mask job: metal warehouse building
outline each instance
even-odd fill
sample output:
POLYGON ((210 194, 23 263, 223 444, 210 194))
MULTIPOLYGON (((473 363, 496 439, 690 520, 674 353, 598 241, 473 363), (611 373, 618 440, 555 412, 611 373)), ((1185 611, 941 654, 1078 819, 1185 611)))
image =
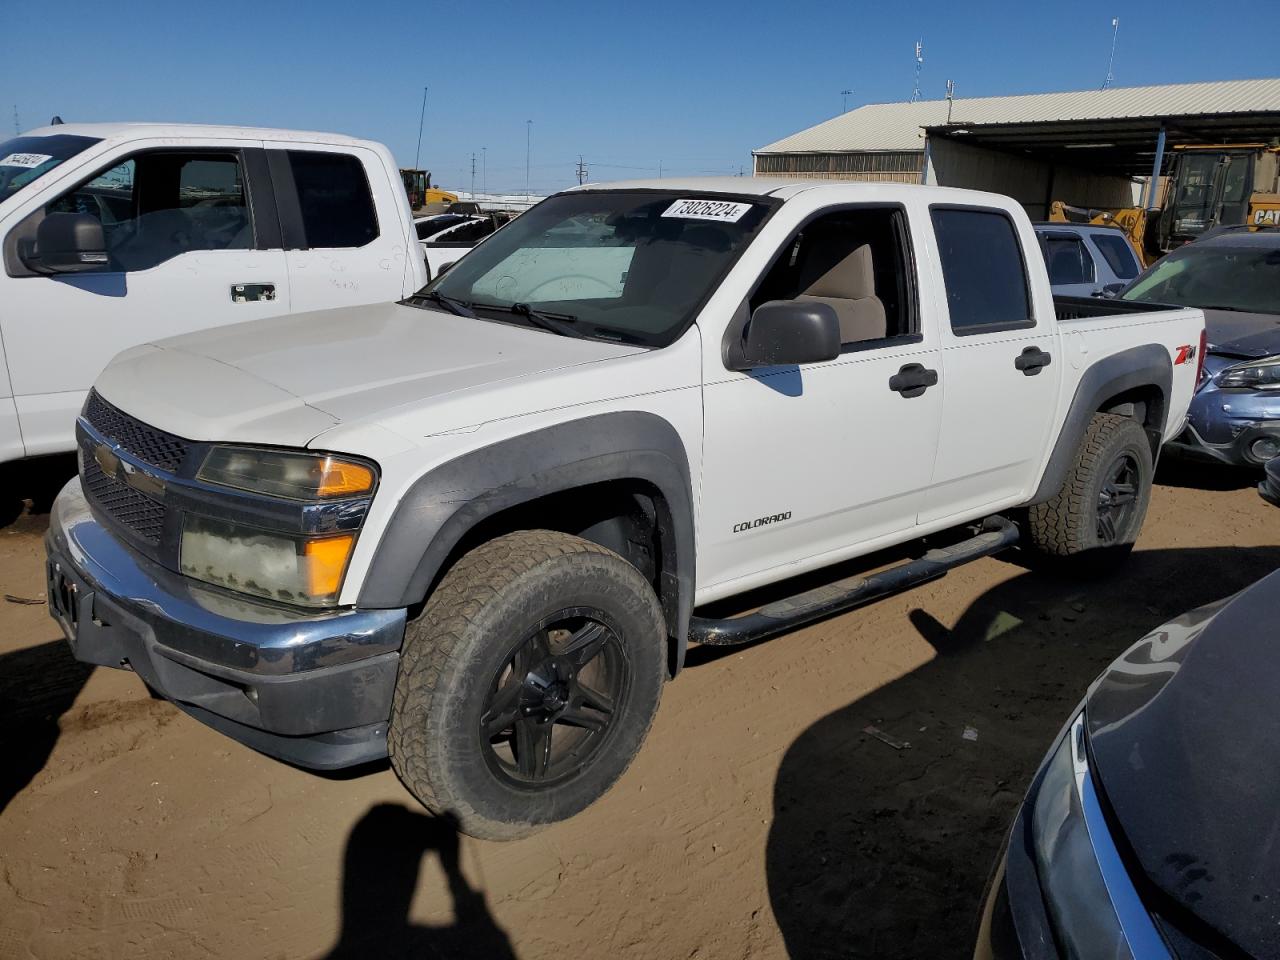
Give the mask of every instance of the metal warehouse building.
POLYGON ((932 183, 997 191, 1017 198, 1034 218, 1044 218, 1053 199, 1099 208, 1132 206, 1142 185, 1178 146, 1235 142, 1268 142, 1280 137, 1280 78, 1271 78, 1043 94, 866 105, 753 151, 755 175, 765 176, 932 183))

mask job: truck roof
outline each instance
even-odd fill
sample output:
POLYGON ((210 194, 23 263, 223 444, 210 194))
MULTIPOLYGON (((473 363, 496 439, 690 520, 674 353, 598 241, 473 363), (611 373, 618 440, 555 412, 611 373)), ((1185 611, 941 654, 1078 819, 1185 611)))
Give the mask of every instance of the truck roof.
POLYGON ((846 199, 850 191, 867 194, 867 201, 883 201, 889 195, 904 191, 920 191, 936 202, 959 202, 972 204, 985 197, 999 205, 1008 202, 1008 198, 992 193, 959 188, 909 183, 806 179, 788 179, 761 177, 718 176, 714 177, 674 177, 589 183, 569 188, 566 192, 601 190, 654 190, 765 196, 770 196, 785 200, 801 193, 813 191, 839 191, 846 199))
POLYGON ((102 122, 98 123, 66 123, 24 131, 23 136, 77 135, 106 140, 118 139, 125 140, 160 138, 186 138, 191 137, 229 139, 290 141, 374 147, 379 146, 376 142, 333 133, 247 126, 152 122, 102 122))

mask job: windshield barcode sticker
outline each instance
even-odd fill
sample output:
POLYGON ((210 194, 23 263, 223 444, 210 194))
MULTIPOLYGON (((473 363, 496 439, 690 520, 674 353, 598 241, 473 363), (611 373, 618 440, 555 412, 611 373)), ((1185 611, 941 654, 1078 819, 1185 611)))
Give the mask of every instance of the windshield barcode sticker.
POLYGON ((666 218, 692 219, 736 223, 751 209, 752 204, 736 202, 692 199, 682 199, 676 201, 661 215, 666 218))
POLYGON ((31 153, 13 153, 0 160, 0 166, 7 166, 33 169, 52 159, 51 155, 31 153))

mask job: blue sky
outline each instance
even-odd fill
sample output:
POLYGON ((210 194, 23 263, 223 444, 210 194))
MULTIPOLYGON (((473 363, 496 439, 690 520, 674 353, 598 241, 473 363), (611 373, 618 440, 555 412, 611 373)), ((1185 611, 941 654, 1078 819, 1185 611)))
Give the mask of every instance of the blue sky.
POLYGON ((423 84, 430 86, 421 161, 448 187, 470 187, 470 154, 485 151, 489 190, 524 190, 526 120, 532 120, 532 189, 543 193, 570 184, 579 153, 587 159, 593 179, 670 174, 749 172, 751 149, 839 113, 842 89, 852 89, 848 105, 909 99, 913 84, 913 42, 925 41, 924 97, 941 97, 948 78, 962 97, 1097 88, 1105 77, 1112 16, 1122 18, 1114 83, 1132 85, 1265 76, 1280 72, 1280 65, 1246 54, 1254 42, 1239 17, 1211 17, 1204 3, 1074 0, 1070 3, 902 2, 612 2, 335 2, 99 3, 14 2, 0 9, 0 129, 10 133, 16 104, 23 129, 43 124, 55 113, 66 119, 225 122, 332 130, 385 141, 404 166, 414 161, 423 84))

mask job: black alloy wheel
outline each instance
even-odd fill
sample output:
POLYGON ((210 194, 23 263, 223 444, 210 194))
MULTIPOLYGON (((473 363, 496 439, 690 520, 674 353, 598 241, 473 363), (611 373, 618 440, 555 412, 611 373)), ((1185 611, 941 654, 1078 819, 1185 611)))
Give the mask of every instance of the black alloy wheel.
POLYGON ((1140 478, 1139 467, 1135 458, 1130 453, 1123 453, 1110 465, 1098 495, 1096 518, 1096 533, 1101 544, 1110 545, 1122 540, 1127 535, 1137 508, 1140 478))
POLYGON ((518 786, 542 788, 572 776, 587 765, 608 737, 617 705, 625 701, 630 681, 630 665, 623 647, 602 610, 576 607, 561 610, 544 619, 519 643, 492 681, 480 721, 482 741, 486 744, 486 760, 496 775, 518 786))

